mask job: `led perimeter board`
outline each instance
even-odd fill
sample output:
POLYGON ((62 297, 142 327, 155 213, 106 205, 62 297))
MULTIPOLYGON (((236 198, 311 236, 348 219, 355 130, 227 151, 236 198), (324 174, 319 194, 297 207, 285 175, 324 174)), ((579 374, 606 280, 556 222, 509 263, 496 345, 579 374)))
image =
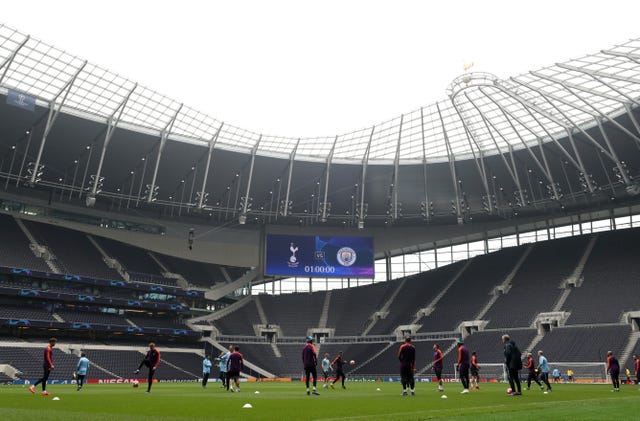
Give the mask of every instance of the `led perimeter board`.
POLYGON ((374 278, 374 250, 372 237, 345 237, 284 235, 266 234, 266 252, 265 275, 270 275, 298 277, 349 277, 374 278))

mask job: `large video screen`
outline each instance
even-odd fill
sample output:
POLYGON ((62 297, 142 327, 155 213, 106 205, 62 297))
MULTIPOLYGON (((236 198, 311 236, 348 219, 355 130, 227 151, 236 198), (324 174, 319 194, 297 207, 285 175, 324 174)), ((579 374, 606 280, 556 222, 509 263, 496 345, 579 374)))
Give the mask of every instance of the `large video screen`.
POLYGON ((370 278, 374 277, 374 260, 373 237, 340 237, 283 235, 267 234, 266 243, 266 252, 265 275, 312 277, 363 277, 370 278))

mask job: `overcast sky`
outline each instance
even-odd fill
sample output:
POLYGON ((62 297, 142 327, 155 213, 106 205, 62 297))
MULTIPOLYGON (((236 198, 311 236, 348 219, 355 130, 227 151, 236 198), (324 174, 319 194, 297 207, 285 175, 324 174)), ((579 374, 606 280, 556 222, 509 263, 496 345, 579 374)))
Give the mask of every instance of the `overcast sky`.
POLYGON ((640 1, 487 1, 303 1, 219 1, 112 0, 108 2, 69 0, 12 1, 2 3, 0 22, 124 76, 223 121, 264 134, 295 136, 335 135, 366 127, 445 98, 446 85, 463 72, 463 64, 474 62, 473 71, 486 71, 505 77, 576 57, 640 36, 640 1))

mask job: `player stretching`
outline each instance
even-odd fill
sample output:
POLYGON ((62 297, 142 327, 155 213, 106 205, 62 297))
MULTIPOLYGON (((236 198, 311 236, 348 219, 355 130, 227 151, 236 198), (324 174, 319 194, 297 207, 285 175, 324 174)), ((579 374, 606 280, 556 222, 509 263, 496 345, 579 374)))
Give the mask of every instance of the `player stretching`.
POLYGON ((313 338, 310 336, 306 336, 306 343, 302 351, 302 360, 305 374, 306 384, 306 394, 310 396, 310 391, 309 387, 310 377, 313 377, 313 395, 319 395, 316 389, 317 379, 317 353, 314 345, 313 344, 313 338))
POLYGON ((440 349, 438 344, 434 344, 433 347, 434 351, 432 369, 435 374, 439 384, 438 391, 442 392, 443 390, 442 372, 443 366, 443 359, 444 357, 442 352, 440 349))
POLYGON ((81 353, 81 357, 78 362, 76 367, 77 387, 77 391, 81 390, 84 384, 85 379, 90 363, 86 357, 85 353, 81 353))
POLYGON ((472 352, 471 361, 470 371, 471 375, 471 389, 474 389, 479 390, 479 373, 480 367, 477 361, 477 354, 474 350, 474 352, 472 352))
POLYGON ((408 392, 406 388, 410 388, 411 396, 415 396, 415 387, 414 372, 416 368, 415 365, 415 348, 411 343, 411 338, 407 337, 404 344, 401 345, 398 352, 398 358, 400 362, 400 371, 403 390, 402 396, 407 396, 408 392))
POLYGON ((340 378, 342 382, 342 388, 346 390, 345 383, 345 374, 343 370, 344 363, 343 356, 343 352, 339 351, 337 356, 333 361, 331 365, 335 367, 336 375, 334 381, 330 384, 331 388, 334 388, 334 385, 340 378))
POLYGON ((240 347, 235 344, 233 353, 231 353, 227 361, 227 390, 235 391, 231 385, 231 380, 233 380, 236 386, 235 389, 236 392, 240 392, 240 381, 239 383, 240 372, 244 369, 243 358, 242 354, 239 351, 240 347))
POLYGON ((617 359, 613 355, 613 351, 608 351, 607 356, 607 372, 610 374, 613 386, 614 387, 613 392, 619 392, 620 383, 619 382, 620 367, 617 359))
POLYGON ((161 360, 160 355, 160 351, 156 348, 154 343, 152 341, 149 345, 149 349, 146 354, 145 357, 140 364, 137 370, 135 370, 134 374, 138 374, 143 366, 146 366, 148 369, 147 389, 146 393, 149 394, 152 386, 154 376, 158 366, 161 360))
POLYGON ((54 367, 52 357, 53 352, 51 351, 57 342, 57 338, 50 338, 49 345, 45 348, 44 355, 43 370, 43 374, 42 378, 38 379, 35 384, 29 387, 29 391, 32 393, 35 393, 35 388, 38 384, 42 384, 42 396, 48 396, 49 394, 46 390, 47 381, 51 371, 54 367))
POLYGON ((331 367, 331 363, 329 357, 331 356, 327 353, 324 354, 324 359, 322 360, 321 365, 323 372, 323 388, 328 388, 329 382, 329 373, 332 368, 331 367))

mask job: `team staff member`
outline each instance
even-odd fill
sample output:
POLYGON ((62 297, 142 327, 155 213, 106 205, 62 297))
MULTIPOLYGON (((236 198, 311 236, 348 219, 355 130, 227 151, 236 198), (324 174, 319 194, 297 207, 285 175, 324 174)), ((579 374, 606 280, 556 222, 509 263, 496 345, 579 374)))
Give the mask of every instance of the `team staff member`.
POLYGON ((306 336, 306 343, 302 351, 302 360, 305 374, 306 384, 306 391, 307 395, 310 395, 310 391, 309 387, 310 377, 313 377, 313 395, 319 395, 316 389, 317 379, 317 352, 313 343, 313 338, 310 336, 306 336))
POLYGON ((404 343, 400 347, 398 353, 398 358, 400 362, 400 372, 403 391, 402 396, 407 396, 408 392, 407 388, 410 388, 411 396, 415 396, 415 387, 414 372, 416 368, 415 363, 415 348, 411 343, 411 338, 407 337, 404 343))
POLYGON ((77 385, 77 391, 81 390, 84 384, 85 379, 90 363, 90 362, 86 356, 85 353, 81 353, 81 357, 78 362, 76 367, 77 385))
POLYGON ((526 363, 523 367, 528 370, 527 383, 527 390, 530 390, 531 383, 532 379, 539 387, 542 391, 544 388, 538 378, 537 370, 534 363, 534 359, 531 353, 526 353, 526 363))
POLYGON ((154 343, 152 341, 149 345, 149 349, 146 354, 145 358, 143 359, 135 373, 138 374, 143 366, 146 366, 148 369, 147 389, 146 394, 150 393, 153 381, 153 378, 156 372, 158 366, 161 360, 160 355, 160 351, 156 348, 154 343))
POLYGON ((202 385, 203 389, 205 389, 209 378, 212 365, 209 355, 206 355, 203 361, 203 376, 202 385))
POLYGON ((461 394, 469 394, 469 383, 470 357, 468 351, 464 345, 464 341, 460 338, 457 343, 458 347, 458 353, 457 368, 459 372, 461 382, 463 386, 463 390, 461 394))
POLYGON ((242 354, 239 351, 240 347, 236 345, 233 347, 234 351, 230 355, 227 361, 227 390, 233 391, 233 387, 230 388, 231 380, 233 380, 236 386, 235 391, 240 393, 240 381, 239 383, 240 372, 244 369, 243 358, 242 354))
POLYGON ((443 361, 444 357, 442 352, 440 349, 438 344, 434 344, 433 347, 434 352, 433 356, 433 360, 432 369, 435 374, 439 384, 438 391, 442 392, 443 390, 442 372, 443 366, 443 361))
POLYGON ((35 388, 38 384, 42 384, 42 396, 48 396, 49 394, 46 390, 47 381, 49 377, 51 370, 54 369, 53 361, 52 356, 53 352, 52 350, 57 342, 57 338, 50 338, 49 344, 45 349, 44 353, 43 370, 43 376, 39 379, 33 385, 28 388, 31 393, 35 393, 35 388))
POLYGON ((508 371, 508 378, 510 386, 512 390, 512 395, 515 396, 521 395, 521 385, 519 377, 519 370, 522 368, 521 353, 514 341, 510 339, 509 335, 502 335, 502 341, 504 345, 505 364, 508 371))

